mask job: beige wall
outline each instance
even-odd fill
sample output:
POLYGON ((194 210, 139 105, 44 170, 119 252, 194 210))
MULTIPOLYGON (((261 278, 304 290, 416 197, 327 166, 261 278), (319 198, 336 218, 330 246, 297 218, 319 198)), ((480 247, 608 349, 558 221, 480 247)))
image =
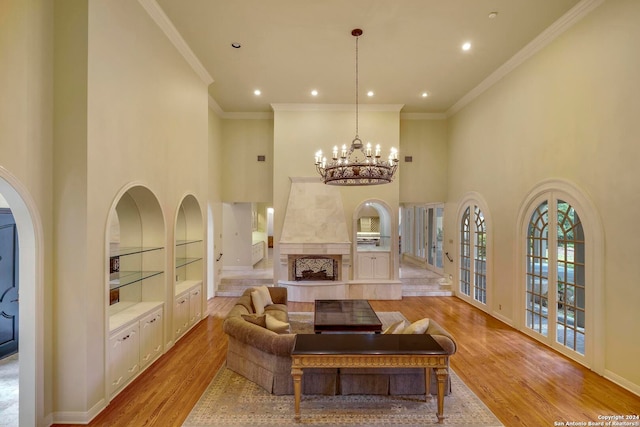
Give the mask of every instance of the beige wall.
POLYGON ((217 261, 223 243, 222 236, 223 229, 222 222, 222 166, 223 162, 222 153, 222 120, 209 108, 208 113, 209 130, 208 135, 209 140, 208 145, 209 152, 208 165, 209 207, 213 218, 212 224, 209 224, 209 237, 213 240, 208 242, 208 297, 213 297, 215 291, 219 286, 223 263, 222 259, 217 261))
POLYGON ((273 119, 224 119, 222 126, 222 138, 223 142, 222 155, 223 199, 226 202, 268 202, 272 201, 274 155, 273 150, 273 119), (258 155, 265 155, 265 162, 257 162, 258 155))
POLYGON ((400 120, 400 167, 401 171, 400 190, 400 203, 408 203, 442 202, 446 200, 447 182, 447 120, 400 120), (412 156, 412 162, 408 163, 404 161, 405 156, 412 156))
MULTIPOLYGON (((43 372, 29 372, 24 377, 30 381, 38 374, 40 390, 35 395, 31 386, 22 388, 21 392, 25 393, 24 402, 31 404, 37 399, 38 412, 49 413, 52 406, 51 391, 52 369, 51 355, 52 341, 52 307, 53 291, 50 280, 53 266, 52 255, 52 164, 53 142, 52 110, 53 96, 52 72, 53 50, 53 3, 46 0, 0 0, 0 94, 0 168, 18 182, 25 191, 21 196, 34 202, 34 219, 42 227, 41 247, 36 259, 43 263, 28 267, 38 269, 36 274, 43 286, 42 291, 35 295, 36 289, 21 289, 21 297, 29 293, 42 302, 42 325, 44 330, 40 331, 44 348, 38 347, 39 355, 27 354, 39 340, 32 334, 21 330, 21 369, 28 369, 36 358, 41 360, 43 372)), ((29 316, 27 307, 21 303, 22 316, 29 316)), ((24 259, 28 259, 26 251, 23 247, 20 254, 24 259)))
MULTIPOLYGON (((640 57, 637 53, 637 42, 640 38, 640 2, 633 0, 607 1, 576 25, 513 72, 452 118, 449 127, 449 189, 445 229, 447 233, 445 251, 456 253, 455 247, 447 241, 455 238, 457 202, 469 191, 477 191, 486 201, 492 218, 493 236, 494 308, 499 315, 515 321, 520 314, 516 312, 515 291, 520 281, 515 274, 516 223, 518 212, 528 192, 537 184, 548 178, 559 178, 574 183, 594 202, 605 232, 604 317, 596 320, 604 325, 605 342, 595 344, 604 352, 606 375, 631 388, 640 389, 640 370, 636 367, 640 353, 640 340, 630 338, 629 331, 639 329, 640 313, 636 306, 640 298, 640 289, 635 268, 636 239, 631 237, 640 235, 640 223, 636 219, 640 206, 639 190, 640 118, 640 57)), ((449 273, 456 274, 455 267, 448 266, 449 273)))
MULTIPOLYGON (((56 105, 56 171, 56 212, 58 236, 56 245, 59 256, 55 280, 58 297, 56 301, 54 412, 68 418, 89 416, 105 402, 105 312, 107 307, 105 281, 105 240, 108 216, 119 192, 132 184, 147 186, 156 196, 164 217, 167 267, 173 257, 173 228, 179 204, 185 195, 194 194, 206 219, 208 193, 209 127, 207 88, 144 10, 139 3, 126 0, 100 0, 89 2, 55 2, 60 11, 56 34, 61 37, 69 31, 75 31, 70 38, 61 42, 56 54, 56 89, 65 105, 56 105)), ((171 316, 173 288, 172 274, 166 272, 165 343, 172 340, 171 316)))

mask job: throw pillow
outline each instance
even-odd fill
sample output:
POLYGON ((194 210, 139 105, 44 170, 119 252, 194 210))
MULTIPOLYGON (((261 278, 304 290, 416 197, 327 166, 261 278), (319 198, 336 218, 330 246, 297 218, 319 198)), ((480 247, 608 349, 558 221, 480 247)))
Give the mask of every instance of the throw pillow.
POLYGON ((424 318, 413 323, 406 328, 404 329, 403 334, 424 334, 426 331, 429 325, 429 318, 424 318))
POLYGON ((394 334, 401 333, 405 328, 405 322, 403 319, 392 324, 388 327, 381 333, 386 334, 394 334))
POLYGON ((247 321, 261 327, 266 328, 266 315, 256 316, 258 315, 242 315, 242 318, 247 321))
POLYGON ((264 313, 264 309, 265 305, 262 295, 259 291, 255 290, 251 292, 251 298, 255 313, 258 315, 262 315, 264 313))
POLYGON ((259 291, 262 297, 264 305, 264 307, 268 306, 273 304, 272 298, 267 286, 265 285, 259 287, 253 288, 258 291, 259 291))
POLYGON ((273 316, 269 314, 266 314, 266 327, 270 330, 279 334, 282 333, 290 333, 290 324, 286 322, 281 321, 277 319, 273 316))

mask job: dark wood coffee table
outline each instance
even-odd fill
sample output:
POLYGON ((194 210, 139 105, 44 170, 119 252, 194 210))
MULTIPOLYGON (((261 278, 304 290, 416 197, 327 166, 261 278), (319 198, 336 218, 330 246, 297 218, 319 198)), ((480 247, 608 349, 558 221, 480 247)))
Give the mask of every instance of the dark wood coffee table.
POLYGON ((315 333, 319 334, 323 332, 371 332, 380 333, 382 330, 382 324, 367 300, 315 300, 314 321, 314 329, 315 333))
POLYGON ((294 386, 294 398, 295 420, 300 421, 301 379, 305 368, 384 368, 405 367, 425 369, 425 400, 429 401, 430 397, 431 370, 435 371, 437 378, 437 419, 440 424, 444 419, 444 394, 448 376, 449 354, 428 334, 323 334, 297 334, 292 353, 292 374, 294 386))

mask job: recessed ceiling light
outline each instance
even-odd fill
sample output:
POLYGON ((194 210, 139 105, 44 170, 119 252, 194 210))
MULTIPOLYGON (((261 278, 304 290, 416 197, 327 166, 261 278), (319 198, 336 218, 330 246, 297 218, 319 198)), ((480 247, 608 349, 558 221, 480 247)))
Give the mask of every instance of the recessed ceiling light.
POLYGON ((471 46, 471 43, 469 42, 465 42, 462 46, 462 50, 465 51, 466 51, 470 50, 471 46))
POLYGON ((423 92, 421 95, 422 98, 427 98, 429 96, 427 92, 423 92))
POLYGON ((372 91, 368 91, 367 94, 368 97, 370 97, 374 96, 374 92, 372 91))
POLYGON ((235 43, 231 43, 231 46, 236 49, 237 49, 241 48, 241 44, 237 42, 233 42, 235 43))
POLYGON ((254 95, 258 96, 261 95, 261 91, 259 89, 255 89, 257 90, 254 90, 254 95))
POLYGON ((493 19, 497 17, 498 16, 498 12, 497 11, 493 11, 488 14, 488 18, 493 19))
POLYGON ((317 96, 318 95, 318 91, 314 89, 314 90, 311 91, 311 95, 313 96, 317 96))

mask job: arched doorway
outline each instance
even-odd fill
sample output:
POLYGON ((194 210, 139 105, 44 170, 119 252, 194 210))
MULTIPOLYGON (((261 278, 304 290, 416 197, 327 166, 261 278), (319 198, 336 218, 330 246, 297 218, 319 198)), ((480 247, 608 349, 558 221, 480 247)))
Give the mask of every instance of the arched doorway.
POLYGON ((43 330, 44 302, 42 286, 43 257, 42 242, 42 226, 36 207, 28 192, 16 178, 0 166, 0 191, 10 208, 16 223, 20 252, 19 266, 20 288, 20 309, 22 314, 19 320, 20 339, 19 378, 19 425, 40 425, 43 419, 44 407, 43 369, 44 365, 43 330))

